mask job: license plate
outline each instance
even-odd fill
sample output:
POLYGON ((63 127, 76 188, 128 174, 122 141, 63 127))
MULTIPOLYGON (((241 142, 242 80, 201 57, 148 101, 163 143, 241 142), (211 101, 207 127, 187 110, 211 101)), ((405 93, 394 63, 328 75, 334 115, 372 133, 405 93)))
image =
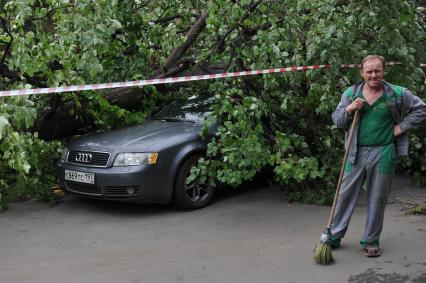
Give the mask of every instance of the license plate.
POLYGON ((65 180, 84 183, 93 184, 95 183, 95 174, 93 173, 80 172, 76 171, 65 170, 65 180))

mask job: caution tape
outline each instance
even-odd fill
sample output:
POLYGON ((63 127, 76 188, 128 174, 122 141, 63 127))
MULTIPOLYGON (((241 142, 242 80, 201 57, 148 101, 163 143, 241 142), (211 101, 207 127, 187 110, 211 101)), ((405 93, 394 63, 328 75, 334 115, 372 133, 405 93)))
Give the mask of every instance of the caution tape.
MULTIPOLYGON (((278 73, 313 70, 316 69, 332 68, 333 66, 329 64, 325 64, 323 65, 296 66, 281 68, 272 68, 268 69, 234 72, 229 72, 213 74, 163 78, 159 79, 138 80, 134 81, 119 82, 95 84, 79 85, 44 88, 0 91, 0 97, 29 95, 38 94, 61 93, 94 90, 108 89, 133 87, 149 85, 156 85, 163 84, 184 82, 205 80, 223 78, 237 77, 278 73)), ((339 67, 346 68, 356 68, 360 67, 360 64, 343 64, 339 67)), ((389 62, 385 65, 392 65, 401 64, 400 62, 389 62)), ((426 67, 426 64, 420 64, 421 67, 426 67)))

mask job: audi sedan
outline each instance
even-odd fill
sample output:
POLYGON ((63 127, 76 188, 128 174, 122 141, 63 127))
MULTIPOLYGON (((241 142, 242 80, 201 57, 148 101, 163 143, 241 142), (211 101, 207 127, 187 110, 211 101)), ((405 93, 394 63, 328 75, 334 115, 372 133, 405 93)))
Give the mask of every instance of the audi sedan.
MULTIPOLYGON (((202 183, 197 179, 189 183, 186 181, 190 173, 190 169, 197 164, 198 160, 205 152, 207 142, 200 138, 199 133, 205 118, 209 111, 212 100, 193 97, 185 101, 173 103, 148 120, 141 124, 117 129, 102 133, 95 133, 80 137, 72 141, 64 151, 58 164, 59 170, 59 185, 67 191, 76 194, 88 197, 101 199, 147 203, 168 203, 172 201, 178 208, 189 209, 195 209, 203 207, 211 201, 215 188, 202 183)), ((211 133, 215 132, 212 126, 211 133)))

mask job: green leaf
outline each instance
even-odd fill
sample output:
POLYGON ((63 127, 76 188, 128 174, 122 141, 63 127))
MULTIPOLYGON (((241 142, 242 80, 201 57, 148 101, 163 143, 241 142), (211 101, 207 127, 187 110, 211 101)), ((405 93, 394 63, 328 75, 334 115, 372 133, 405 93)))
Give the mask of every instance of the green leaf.
POLYGON ((5 117, 1 116, 0 117, 0 140, 4 139, 3 138, 3 136, 6 131, 8 126, 9 126, 9 122, 5 117))

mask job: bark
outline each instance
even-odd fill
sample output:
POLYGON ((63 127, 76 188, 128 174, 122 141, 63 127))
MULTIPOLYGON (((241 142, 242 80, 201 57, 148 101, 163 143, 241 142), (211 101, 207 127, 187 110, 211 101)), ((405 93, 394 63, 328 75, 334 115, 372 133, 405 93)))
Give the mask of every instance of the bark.
POLYGON ((203 12, 195 24, 189 30, 186 35, 187 40, 181 46, 174 48, 172 52, 165 62, 162 68, 164 73, 166 73, 177 64, 177 63, 184 55, 190 46, 194 43, 198 36, 205 27, 207 18, 209 13, 208 9, 203 12))

